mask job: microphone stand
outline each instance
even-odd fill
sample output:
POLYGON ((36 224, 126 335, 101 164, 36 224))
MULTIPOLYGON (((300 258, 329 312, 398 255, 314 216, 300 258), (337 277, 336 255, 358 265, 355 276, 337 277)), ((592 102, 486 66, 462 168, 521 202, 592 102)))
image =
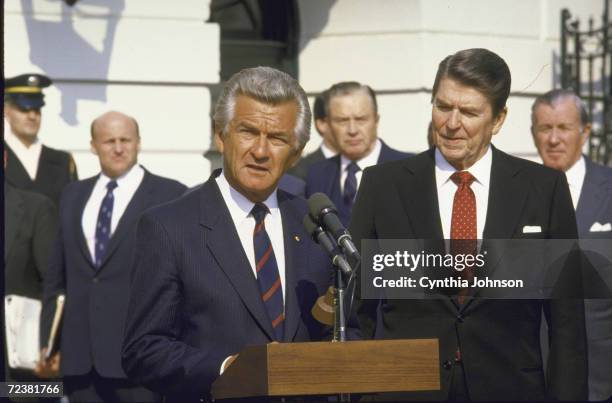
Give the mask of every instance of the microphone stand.
POLYGON ((339 267, 336 267, 335 273, 334 312, 334 321, 333 342, 346 342, 346 325, 345 302, 346 283, 342 271, 339 267))

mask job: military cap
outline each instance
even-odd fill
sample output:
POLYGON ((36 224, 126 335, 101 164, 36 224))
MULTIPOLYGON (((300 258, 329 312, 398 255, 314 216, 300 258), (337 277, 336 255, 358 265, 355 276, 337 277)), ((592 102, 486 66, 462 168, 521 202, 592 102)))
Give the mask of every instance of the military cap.
POLYGON ((42 89, 48 87, 53 82, 48 77, 40 74, 30 73, 6 79, 5 82, 5 100, 25 110, 38 109, 45 105, 42 89))

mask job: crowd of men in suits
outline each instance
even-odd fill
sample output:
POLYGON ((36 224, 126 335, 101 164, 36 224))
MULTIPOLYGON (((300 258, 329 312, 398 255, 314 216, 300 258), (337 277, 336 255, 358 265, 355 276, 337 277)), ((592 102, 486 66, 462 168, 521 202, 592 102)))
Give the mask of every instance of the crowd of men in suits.
MULTIPOLYGON (((214 111, 214 140, 224 164, 201 185, 188 190, 181 183, 154 175, 137 163, 141 137, 136 119, 111 110, 91 123, 91 150, 100 162, 100 174, 79 182, 71 154, 47 148, 38 141, 44 88, 52 82, 38 73, 19 76, 5 81, 5 268, 6 292, 41 300, 41 358, 33 372, 8 368, 6 376, 18 380, 61 377, 70 402, 199 401, 211 399, 210 387, 247 345, 327 339, 330 330, 312 317, 311 308, 332 282, 332 262, 301 225, 309 209, 303 197, 322 191, 335 203, 340 220, 348 226, 358 248, 364 239, 430 239, 435 240, 524 239, 526 225, 541 229, 529 239, 611 238, 612 230, 612 169, 591 162, 581 151, 591 131, 586 106, 570 90, 554 90, 536 98, 532 110, 532 136, 544 165, 510 156, 490 144, 506 118, 511 76, 505 61, 487 49, 467 49, 448 56, 439 65, 432 92, 431 149, 414 156, 391 148, 378 137, 378 104, 372 87, 356 82, 338 82, 316 97, 312 117, 306 94, 295 78, 268 66, 241 70, 225 84, 214 111), (57 345, 45 350, 60 295, 66 299, 57 345), (311 119, 322 139, 319 150, 300 158, 310 135, 311 119)), ((378 395, 379 400, 604 400, 612 397, 612 301, 571 299, 547 300, 487 300, 460 289, 456 294, 432 300, 358 299, 352 321, 363 338, 438 338, 440 345, 440 391, 378 395), (548 356, 541 355, 540 336, 543 320, 546 324, 548 356)))

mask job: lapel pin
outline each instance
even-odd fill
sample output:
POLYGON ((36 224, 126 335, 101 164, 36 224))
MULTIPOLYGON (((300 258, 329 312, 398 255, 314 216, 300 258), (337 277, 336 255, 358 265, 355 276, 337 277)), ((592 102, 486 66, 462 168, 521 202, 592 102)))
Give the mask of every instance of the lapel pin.
POLYGON ((300 242, 300 237, 298 235, 294 235, 294 239, 296 242, 300 242))

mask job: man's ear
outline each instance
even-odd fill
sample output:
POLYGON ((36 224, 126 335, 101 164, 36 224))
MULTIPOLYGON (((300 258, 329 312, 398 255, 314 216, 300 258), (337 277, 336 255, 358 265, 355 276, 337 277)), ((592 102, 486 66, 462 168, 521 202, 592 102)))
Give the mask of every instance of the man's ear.
POLYGON ((581 133, 581 145, 583 146, 588 139, 590 135, 591 129, 591 125, 590 123, 586 123, 581 133))
POLYGON ((504 122, 507 115, 508 110, 505 106, 502 111, 500 111, 498 115, 495 117, 494 124, 492 132, 493 135, 496 135, 499 131, 503 125, 504 122))
POLYGON ((220 153, 223 154, 224 148, 224 143, 220 131, 216 131, 214 135, 215 146, 220 153))
POLYGON ((288 162, 287 169, 294 166, 300 158, 302 154, 305 144, 300 147, 300 148, 295 150, 293 154, 288 158, 288 162))
POLYGON ((90 149, 93 154, 97 156, 98 154, 97 149, 95 145, 95 144, 93 137, 90 141, 90 149))

